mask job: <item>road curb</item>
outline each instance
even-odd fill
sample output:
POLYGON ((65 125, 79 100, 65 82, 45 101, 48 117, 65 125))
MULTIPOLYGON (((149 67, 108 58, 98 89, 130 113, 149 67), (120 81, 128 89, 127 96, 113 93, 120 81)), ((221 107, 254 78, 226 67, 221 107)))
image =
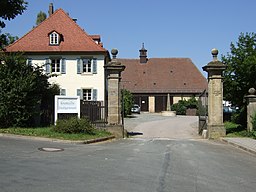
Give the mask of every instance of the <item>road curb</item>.
POLYGON ((94 139, 86 140, 80 140, 76 141, 70 140, 66 140, 50 138, 41 137, 29 136, 20 135, 10 134, 0 133, 0 137, 7 137, 11 138, 26 139, 42 141, 57 142, 63 143, 80 144, 90 144, 100 142, 102 142, 115 139, 115 136, 112 135, 112 136, 98 138, 94 139))
POLYGON ((115 136, 108 136, 110 137, 96 138, 98 139, 86 140, 82 143, 84 144, 89 144, 93 143, 102 142, 110 140, 115 139, 115 136))
POLYGON ((254 150, 242 145, 243 144, 239 144, 235 142, 233 142, 224 138, 221 138, 221 142, 222 141, 226 143, 234 146, 245 151, 253 154, 256 155, 256 150, 254 150))

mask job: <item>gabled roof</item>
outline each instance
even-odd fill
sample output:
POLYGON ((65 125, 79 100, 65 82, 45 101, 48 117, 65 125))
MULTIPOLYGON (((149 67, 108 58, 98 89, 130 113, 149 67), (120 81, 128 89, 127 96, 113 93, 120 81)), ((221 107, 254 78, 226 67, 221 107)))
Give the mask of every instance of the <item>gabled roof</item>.
POLYGON ((78 24, 66 13, 62 9, 58 9, 48 18, 21 38, 6 48, 6 52, 15 52, 19 51, 36 53, 37 52, 107 52, 107 50, 103 48, 100 44, 95 43, 92 37, 85 32, 82 28, 80 28, 78 24), (62 40, 58 46, 49 45, 49 35, 53 30, 62 36, 62 40))
POLYGON ((133 93, 200 93, 207 88, 207 80, 189 58, 151 58, 145 63, 140 63, 140 59, 118 59, 122 64, 126 66, 125 70, 122 73, 122 77, 121 81, 124 88, 129 90, 133 93))

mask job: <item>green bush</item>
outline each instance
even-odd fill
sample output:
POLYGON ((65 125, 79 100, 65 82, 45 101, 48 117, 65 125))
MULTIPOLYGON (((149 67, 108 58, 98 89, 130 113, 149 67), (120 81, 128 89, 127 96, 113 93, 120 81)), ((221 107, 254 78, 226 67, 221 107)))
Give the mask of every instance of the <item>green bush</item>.
POLYGON ((239 137, 247 137, 251 138, 256 139, 256 131, 254 131, 248 132, 247 130, 243 130, 243 131, 231 133, 232 134, 228 134, 228 136, 239 137))
POLYGON ((179 100, 178 103, 176 103, 171 106, 171 110, 174 111, 176 111, 176 114, 179 115, 186 115, 186 109, 198 109, 198 101, 194 98, 196 97, 193 97, 188 100, 189 101, 183 100, 179 100))
POLYGON ((185 100, 181 100, 179 101, 177 102, 179 103, 176 103, 171 106, 171 110, 174 111, 176 111, 176 114, 179 115, 185 115, 186 113, 186 108, 187 110, 186 106, 186 102, 185 100))
MULTIPOLYGON (((233 123, 235 122, 230 122, 226 121, 225 123, 224 121, 224 125, 226 129, 227 136, 232 137, 247 137, 251 138, 256 139, 256 131, 254 130, 250 132, 247 131, 244 127, 239 124, 233 123)), ((254 121, 256 122, 255 120, 256 120, 256 116, 255 115, 255 119, 254 121)))
POLYGON ((227 134, 237 132, 238 132, 245 130, 241 127, 242 126, 233 122, 227 121, 224 122, 224 126, 226 130, 226 132, 227 134))
POLYGON ((195 97, 193 97, 189 99, 186 103, 186 108, 191 109, 198 109, 198 102, 195 97))
POLYGON ((122 113, 124 113, 124 117, 127 117, 127 115, 131 115, 131 109, 133 105, 133 97, 130 91, 125 89, 124 88, 121 92, 122 96, 122 113))
POLYGON ((95 128, 87 118, 82 118, 80 119, 76 117, 72 117, 68 119, 65 119, 57 120, 56 124, 53 128, 54 131, 60 133, 67 133, 71 134, 75 133, 79 133, 94 134, 95 132, 95 128))
POLYGON ((252 117, 252 121, 251 124, 252 122, 252 127, 253 131, 256 131, 256 113, 254 113, 254 115, 252 117))

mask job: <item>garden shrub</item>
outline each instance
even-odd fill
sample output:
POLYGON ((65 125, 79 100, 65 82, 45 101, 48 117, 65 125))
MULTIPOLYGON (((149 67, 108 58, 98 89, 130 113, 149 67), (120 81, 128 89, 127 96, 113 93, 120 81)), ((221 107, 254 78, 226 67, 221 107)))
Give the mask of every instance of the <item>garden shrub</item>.
POLYGON ((179 115, 186 115, 186 109, 198 109, 198 101, 194 98, 196 97, 193 97, 188 100, 189 101, 183 100, 179 100, 178 103, 176 103, 171 106, 171 110, 174 111, 176 111, 176 114, 179 115))
POLYGON ((186 108, 187 110, 186 106, 186 102, 185 100, 181 100, 179 101, 177 102, 179 103, 176 103, 171 106, 171 110, 174 111, 176 111, 176 114, 179 115, 185 115, 186 113, 186 108))
POLYGON ((186 100, 186 108, 191 109, 198 109, 198 102, 196 98, 194 97, 190 98, 187 102, 186 100))
POLYGON ((254 115, 252 117, 252 121, 251 124, 252 122, 252 127, 253 131, 256 131, 256 113, 254 113, 254 115))
POLYGON ((122 113, 124 113, 124 117, 128 117, 126 116, 131 115, 131 109, 133 105, 133 97, 130 91, 125 89, 124 88, 121 92, 122 96, 122 103, 123 101, 122 105, 123 109, 122 107, 122 113))
POLYGON ((77 117, 70 117, 72 118, 64 119, 57 120, 56 124, 53 129, 55 132, 62 133, 67 133, 71 134, 75 133, 79 133, 94 134, 95 130, 95 128, 90 121, 86 118, 80 118, 80 119, 77 117))

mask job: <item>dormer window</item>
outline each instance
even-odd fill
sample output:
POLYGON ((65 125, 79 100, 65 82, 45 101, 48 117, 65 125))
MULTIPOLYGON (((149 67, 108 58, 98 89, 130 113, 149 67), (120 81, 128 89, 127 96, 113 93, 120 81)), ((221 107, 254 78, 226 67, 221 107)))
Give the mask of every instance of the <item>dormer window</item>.
POLYGON ((50 45, 59 45, 60 39, 60 37, 58 33, 54 32, 53 31, 50 35, 50 45))

